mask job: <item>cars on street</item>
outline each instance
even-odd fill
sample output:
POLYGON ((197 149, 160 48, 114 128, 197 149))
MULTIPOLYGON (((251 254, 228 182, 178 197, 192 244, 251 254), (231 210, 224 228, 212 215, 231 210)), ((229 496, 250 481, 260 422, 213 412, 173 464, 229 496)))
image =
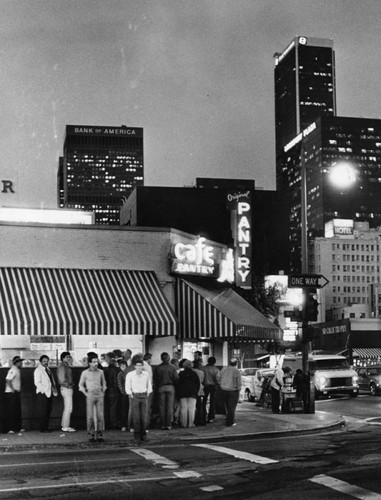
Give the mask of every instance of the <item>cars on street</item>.
POLYGON ((375 366, 357 368, 358 380, 357 382, 360 390, 368 392, 373 396, 381 392, 381 365, 373 365, 375 366))

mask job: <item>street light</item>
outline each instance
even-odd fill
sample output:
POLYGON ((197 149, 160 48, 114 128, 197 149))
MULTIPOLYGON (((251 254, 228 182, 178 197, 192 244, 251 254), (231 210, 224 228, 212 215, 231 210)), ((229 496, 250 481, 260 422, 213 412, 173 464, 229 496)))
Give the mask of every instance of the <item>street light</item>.
POLYGON ((340 161, 333 164, 329 171, 329 177, 331 182, 338 187, 342 189, 346 189, 353 185, 356 181, 356 171, 350 163, 344 161, 340 161))

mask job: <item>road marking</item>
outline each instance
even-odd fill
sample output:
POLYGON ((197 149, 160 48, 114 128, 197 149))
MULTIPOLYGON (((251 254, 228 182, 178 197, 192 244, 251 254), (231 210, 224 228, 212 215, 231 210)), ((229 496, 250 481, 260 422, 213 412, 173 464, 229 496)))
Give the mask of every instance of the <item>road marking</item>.
POLYGON ((165 468, 170 468, 172 469, 179 468, 179 464, 168 459, 149 450, 142 448, 131 448, 131 451, 139 455, 147 460, 153 461, 152 462, 156 465, 162 465, 164 469, 165 468))
POLYGON ((365 419, 364 418, 364 422, 366 422, 370 424, 371 425, 381 425, 381 423, 380 419, 381 417, 370 417, 365 419), (378 422, 373 422, 374 420, 378 420, 378 422))
POLYGON ((201 487, 200 490, 208 492, 211 492, 223 490, 223 488, 217 485, 210 485, 212 486, 201 487))
POLYGON ((329 476, 323 475, 319 475, 309 479, 309 481, 326 487, 362 500, 380 500, 381 495, 362 488, 346 482, 339 480, 329 476))
POLYGON ((219 452, 234 456, 236 458, 260 464, 267 464, 278 463, 278 461, 257 455, 241 451, 239 451, 224 447, 210 444, 195 444, 191 446, 200 447, 213 450, 219 452))
POLYGON ((3 493, 29 491, 52 489, 56 489, 76 487, 91 486, 95 486, 99 485, 123 483, 127 484, 135 482, 154 481, 173 480, 175 476, 171 475, 166 476, 134 478, 122 480, 123 479, 116 478, 108 480, 81 482, 76 481, 72 483, 54 484, 47 485, 33 486, 28 486, 9 488, 0 489, 0 494, 3 493))
POLYGON ((189 478, 198 478, 202 476, 200 473, 193 471, 177 471, 172 473, 174 474, 174 475, 180 478, 186 479, 189 478))

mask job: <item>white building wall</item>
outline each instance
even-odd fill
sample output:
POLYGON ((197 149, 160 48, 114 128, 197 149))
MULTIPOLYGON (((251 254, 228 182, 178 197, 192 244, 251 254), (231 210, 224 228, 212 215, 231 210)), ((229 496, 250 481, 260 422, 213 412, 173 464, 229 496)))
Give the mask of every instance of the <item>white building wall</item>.
POLYGON ((378 285, 381 281, 380 267, 381 263, 381 230, 370 230, 366 228, 355 230, 353 236, 322 238, 316 238, 313 244, 313 272, 325 276, 329 281, 328 285, 320 290, 320 301, 322 310, 326 316, 330 317, 329 310, 334 316, 341 315, 339 319, 343 317, 358 317, 362 316, 369 317, 373 314, 371 309, 372 301, 372 285, 378 285))

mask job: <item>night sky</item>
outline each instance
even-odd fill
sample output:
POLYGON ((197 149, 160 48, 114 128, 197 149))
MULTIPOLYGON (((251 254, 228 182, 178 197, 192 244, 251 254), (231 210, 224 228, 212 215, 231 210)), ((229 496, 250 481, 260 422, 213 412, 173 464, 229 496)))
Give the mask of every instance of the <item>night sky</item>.
POLYGON ((49 208, 56 206, 56 193, 58 158, 62 154, 65 124, 144 127, 145 185, 193 186, 196 176, 252 178, 260 188, 275 189, 273 75, 273 53, 283 51, 295 35, 333 38, 336 56, 337 95, 338 115, 381 118, 381 101, 380 94, 381 0, 35 0, 1 0, 0 33, 0 92, 1 106, 0 135, 0 179, 12 179, 17 190, 14 196, 0 195, 0 205, 49 208))

